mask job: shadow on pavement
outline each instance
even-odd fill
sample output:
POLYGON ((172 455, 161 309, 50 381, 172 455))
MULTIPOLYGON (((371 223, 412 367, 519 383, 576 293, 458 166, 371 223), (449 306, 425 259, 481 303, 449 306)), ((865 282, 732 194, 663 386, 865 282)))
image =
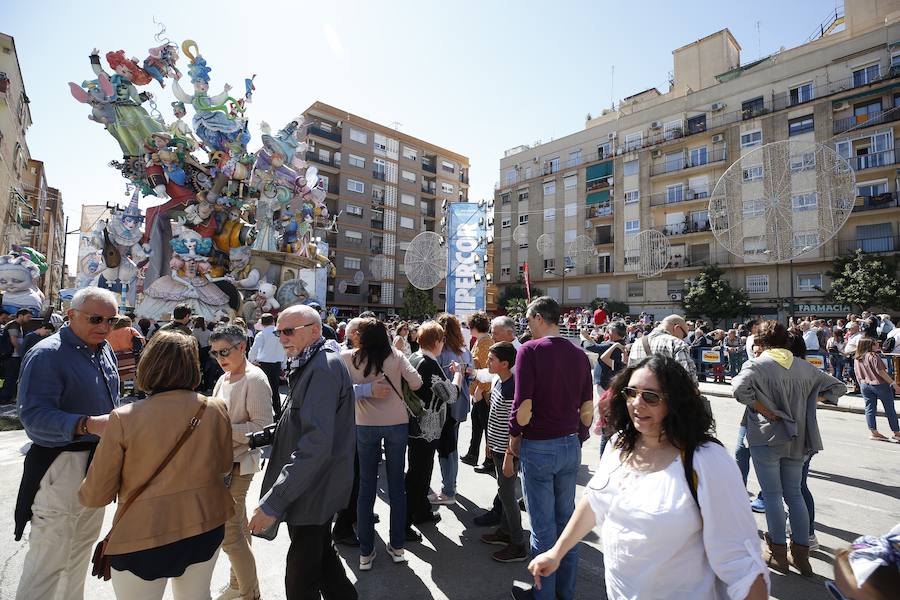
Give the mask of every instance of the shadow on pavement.
POLYGON ((876 493, 882 494, 894 499, 900 497, 900 487, 885 485, 875 481, 869 481, 810 469, 809 474, 811 477, 844 485, 853 488, 864 489, 876 493))

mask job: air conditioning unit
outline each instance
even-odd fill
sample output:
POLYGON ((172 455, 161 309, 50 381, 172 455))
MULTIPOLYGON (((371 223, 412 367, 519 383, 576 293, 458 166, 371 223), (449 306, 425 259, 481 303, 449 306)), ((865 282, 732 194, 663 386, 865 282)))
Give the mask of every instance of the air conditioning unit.
POLYGON ((722 134, 717 134, 712 136, 712 142, 715 143, 720 143, 724 142, 724 135, 722 134))
POLYGON ((342 120, 338 120, 336 124, 336 125, 338 128, 342 128, 343 124, 343 122, 342 120))
POLYGON ((617 132, 613 131, 608 133, 608 140, 615 140, 617 137, 617 132))
POLYGON ((682 299, 683 294, 680 292, 674 292, 669 294, 669 297, 671 301, 681 301, 682 299))
POLYGON ((589 219, 585 221, 584 228, 587 229, 591 229, 592 225, 591 221, 589 219))
POLYGON ((657 121, 653 121, 650 126, 651 129, 659 129, 663 126, 662 125, 661 123, 657 121))
POLYGON ((611 186, 614 184, 614 177, 611 177, 607 178, 607 184, 611 186))
POLYGON ((837 112, 848 109, 850 105, 849 106, 849 102, 840 102, 840 103, 833 106, 833 112, 837 112))
POLYGON ((726 106, 727 105, 723 102, 716 102, 711 105, 711 110, 714 111, 719 111, 723 110, 726 106))

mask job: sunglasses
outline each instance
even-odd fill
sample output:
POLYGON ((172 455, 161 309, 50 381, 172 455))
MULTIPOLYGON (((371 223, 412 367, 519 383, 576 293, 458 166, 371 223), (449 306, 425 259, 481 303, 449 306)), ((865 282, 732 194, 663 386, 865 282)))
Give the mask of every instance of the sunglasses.
POLYGON ((309 324, 301 325, 294 327, 289 328, 277 329, 273 332, 276 337, 281 337, 282 335, 291 337, 297 330, 312 326, 316 323, 311 323, 309 324))
POLYGON ((210 350, 209 354, 214 358, 218 358, 220 357, 224 358, 229 356, 233 350, 237 348, 241 343, 237 343, 227 348, 220 350, 210 350))
POLYGON ((831 595, 835 600, 852 600, 844 595, 837 587, 834 581, 828 580, 824 584, 826 588, 831 595))
POLYGON ((623 390, 623 394, 630 400, 635 399, 639 394, 647 404, 653 406, 657 405, 665 398, 662 394, 654 391, 641 389, 633 387, 625 387, 623 390))
MULTIPOLYGON (((119 318, 118 316, 108 317, 104 317, 100 315, 87 315, 86 317, 89 323, 93 325, 98 325, 105 322, 108 326, 114 326, 118 322, 119 318)), ((84 314, 83 312, 76 309, 77 312, 84 314)))

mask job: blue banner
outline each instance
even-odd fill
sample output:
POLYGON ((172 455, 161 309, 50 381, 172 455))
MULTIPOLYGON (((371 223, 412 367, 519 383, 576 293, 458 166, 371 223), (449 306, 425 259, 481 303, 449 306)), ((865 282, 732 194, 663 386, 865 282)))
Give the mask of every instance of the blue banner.
POLYGON ((485 310, 486 287, 485 268, 486 246, 486 212, 476 203, 451 203, 448 208, 448 272, 446 286, 446 312, 456 315, 463 324, 471 313, 485 310))

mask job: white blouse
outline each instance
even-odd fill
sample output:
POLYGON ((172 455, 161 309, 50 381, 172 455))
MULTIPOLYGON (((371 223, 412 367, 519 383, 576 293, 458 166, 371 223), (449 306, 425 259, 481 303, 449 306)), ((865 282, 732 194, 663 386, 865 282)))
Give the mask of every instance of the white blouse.
POLYGON ((769 571, 762 559, 757 529, 736 463, 723 447, 709 442, 695 450, 693 466, 699 480, 697 491, 703 517, 690 493, 680 456, 663 470, 651 473, 636 472, 621 463, 619 450, 611 443, 602 457, 598 469, 585 490, 599 528, 604 559, 607 594, 610 599, 743 600, 757 577, 762 573, 768 585, 769 571))

